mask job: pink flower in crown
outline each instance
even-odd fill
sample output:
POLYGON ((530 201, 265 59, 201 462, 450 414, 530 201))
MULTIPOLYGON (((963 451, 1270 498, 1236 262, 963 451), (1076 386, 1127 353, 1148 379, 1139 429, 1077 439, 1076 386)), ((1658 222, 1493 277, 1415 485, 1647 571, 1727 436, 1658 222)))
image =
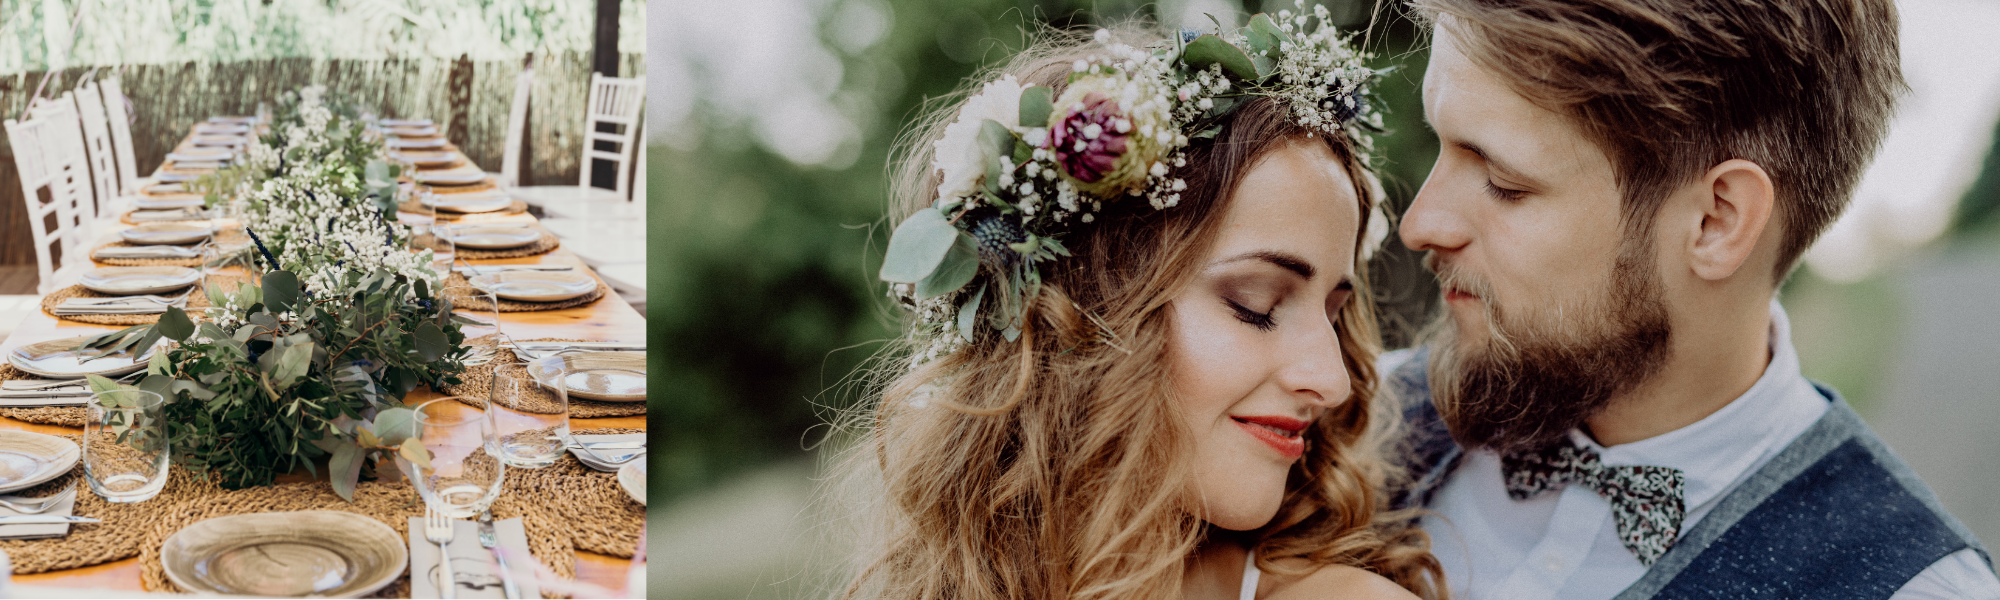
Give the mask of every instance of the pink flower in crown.
POLYGON ((1127 153, 1130 121, 1120 114, 1118 103, 1104 93, 1092 91, 1084 96, 1073 111, 1064 116, 1052 126, 1052 150, 1065 173, 1081 184, 1095 184, 1104 180, 1117 166, 1118 161, 1127 153))

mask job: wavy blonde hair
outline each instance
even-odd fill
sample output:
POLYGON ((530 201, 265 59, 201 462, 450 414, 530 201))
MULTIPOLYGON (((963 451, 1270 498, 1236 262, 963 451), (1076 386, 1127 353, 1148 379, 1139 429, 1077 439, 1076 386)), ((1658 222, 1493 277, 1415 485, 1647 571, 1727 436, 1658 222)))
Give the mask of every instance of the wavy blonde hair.
MULTIPOLYGON (((1179 596, 1186 560, 1211 531, 1202 521, 1190 465, 1192 437, 1178 417, 1168 369, 1169 301, 1186 288, 1216 236, 1233 189, 1259 158, 1288 143, 1323 143, 1342 161, 1357 189, 1363 232, 1379 196, 1367 167, 1345 137, 1314 136, 1293 121, 1282 102, 1261 97, 1236 110, 1221 136, 1192 146, 1180 175, 1189 184, 1178 207, 1157 211, 1132 201, 1128 210, 1108 207, 1095 224, 1078 228, 1063 240, 1074 256, 1044 266, 1044 282, 1029 306, 1019 339, 1010 343, 988 329, 965 348, 912 370, 894 355, 886 359, 877 399, 848 414, 845 424, 856 442, 836 466, 861 496, 857 510, 866 538, 844 597, 931 599, 1158 598, 1179 596)), ((1242 535, 1266 572, 1303 575, 1325 565, 1349 565, 1374 571, 1425 597, 1442 596, 1441 571, 1407 514, 1381 513, 1389 468, 1380 451, 1395 419, 1374 402, 1379 338, 1366 292, 1341 308, 1336 326, 1352 386, 1352 398, 1325 414, 1306 432, 1307 452, 1291 469, 1282 506, 1270 524, 1242 535)), ((961 102, 951 101, 933 111, 898 144, 896 216, 898 220, 935 201, 937 177, 930 165, 933 145, 961 102)), ((1044 32, 1040 41, 983 81, 1004 73, 1062 94, 1071 64, 1094 50, 1081 32, 1044 32)), ((1140 48, 1164 39, 1148 28, 1119 27, 1115 37, 1140 48)))

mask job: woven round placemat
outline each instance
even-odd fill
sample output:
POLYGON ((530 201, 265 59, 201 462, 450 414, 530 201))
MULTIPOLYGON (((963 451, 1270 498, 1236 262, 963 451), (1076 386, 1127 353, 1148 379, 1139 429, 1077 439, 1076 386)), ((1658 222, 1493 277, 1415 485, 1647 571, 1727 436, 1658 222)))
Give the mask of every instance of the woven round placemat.
MULTIPOLYGON (((40 407, 0 408, 0 416, 38 424, 82 427, 85 423, 84 407, 78 406, 40 407)), ((0 381, 19 380, 43 380, 43 378, 17 369, 10 364, 0 363, 0 381)))
MULTIPOLYGON (((220 492, 214 482, 182 469, 171 469, 167 484, 159 496, 144 502, 129 504, 106 503, 81 481, 83 468, 80 462, 71 472, 41 485, 14 493, 26 497, 47 497, 60 492, 73 483, 79 487, 72 515, 102 519, 100 524, 72 524, 69 535, 59 538, 31 540, 0 540, 0 549, 8 552, 15 574, 27 574, 83 567, 138 556, 143 543, 137 533, 158 527, 165 506, 220 492)), ((80 442, 81 435, 58 436, 73 442, 80 442)))
POLYGON ((460 213, 447 210, 438 210, 434 211, 413 199, 405 201, 398 205, 397 210, 406 213, 417 214, 434 213, 437 220, 449 222, 475 222, 487 220, 494 220, 500 217, 526 213, 528 209, 527 203, 517 200, 513 201, 508 207, 500 210, 480 213, 460 213))
POLYGON ((518 258, 541 255, 552 251, 560 247, 560 240, 546 231, 541 231, 542 237, 536 242, 524 246, 512 248, 489 250, 462 248, 457 248, 457 257, 468 260, 518 258))
MULTIPOLYGON (((149 591, 184 592, 166 578, 159 551, 167 538, 185 527, 209 518, 250 513, 331 509, 375 518, 407 538, 409 518, 423 515, 424 505, 407 482, 390 470, 380 480, 358 483, 352 503, 339 498, 325 481, 289 483, 238 490, 223 490, 211 478, 179 468, 171 469, 168 482, 159 496, 136 504, 109 504, 83 486, 81 464, 61 477, 14 494, 32 498, 53 496, 73 484, 79 486, 73 515, 100 518, 102 523, 73 525, 66 537, 29 540, 0 540, 0 548, 11 557, 15 574, 30 574, 89 566, 139 556, 142 583, 149 591)), ((632 557, 644 519, 644 508, 624 495, 612 473, 594 471, 567 454, 554 465, 540 469, 509 469, 503 493, 491 508, 498 519, 522 517, 532 556, 559 575, 575 577, 574 549, 627 558, 632 557)), ((371 597, 409 597, 408 573, 371 597)), ((575 434, 643 433, 636 429, 584 429, 575 434)), ((81 435, 64 435, 70 442, 80 442, 81 435)))
POLYGON ((439 194, 462 194, 489 191, 497 188, 496 184, 490 177, 471 184, 454 185, 426 184, 432 192, 439 194))
POLYGON ((420 172, 439 171, 450 170, 466 166, 470 163, 461 155, 450 163, 442 165, 432 164, 428 165, 420 163, 417 166, 420 172))
POLYGON ((100 258, 97 254, 99 250, 110 248, 139 247, 135 245, 120 241, 107 244, 92 250, 90 257, 95 262, 109 266, 171 266, 194 267, 202 264, 202 258, 198 256, 189 258, 100 258))
MULTIPOLYGON (((491 390, 493 371, 502 365, 523 363, 511 352, 503 350, 492 362, 467 368, 458 378, 463 382, 457 385, 445 385, 437 391, 457 398, 462 403, 483 408, 491 390)), ((645 402, 603 402, 572 397, 568 399, 571 418, 593 418, 643 416, 647 414, 645 402)), ((467 346, 492 346, 496 343, 491 335, 466 341, 467 346)), ((594 341, 568 338, 543 338, 522 341, 594 341)))
MULTIPOLYGON (((611 290, 600 280, 595 290, 579 297, 553 302, 527 302, 503 299, 499 299, 498 311, 503 313, 557 310, 589 305, 603 298, 611 290)), ((454 286, 471 286, 469 280, 463 275, 454 271, 439 288, 454 286)), ((486 308, 486 301, 478 298, 460 299, 460 305, 466 308, 477 310, 486 308)))
MULTIPOLYGON (((160 314, 74 315, 56 315, 52 310, 69 298, 105 298, 117 296, 92 291, 80 285, 74 285, 49 294, 40 301, 44 312, 58 319, 90 324, 124 326, 152 324, 158 321, 160 314)), ((203 290, 198 288, 202 283, 190 284, 197 288, 188 294, 185 309, 191 318, 199 319, 203 313, 200 309, 212 306, 203 290)), ((217 275, 211 277, 231 289, 235 288, 226 284, 233 282, 240 285, 249 281, 248 276, 217 275)), ((174 296, 188 289, 181 288, 158 295, 174 296)))

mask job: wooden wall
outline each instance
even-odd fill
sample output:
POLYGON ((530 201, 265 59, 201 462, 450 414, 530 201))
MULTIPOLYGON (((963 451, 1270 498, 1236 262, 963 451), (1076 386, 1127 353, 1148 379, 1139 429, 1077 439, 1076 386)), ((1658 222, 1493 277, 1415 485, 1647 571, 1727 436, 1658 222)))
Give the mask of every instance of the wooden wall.
MULTIPOLYGON (((372 60, 282 58, 239 62, 130 65, 119 78, 136 114, 132 129, 136 164, 141 174, 150 174, 193 124, 214 115, 246 115, 284 91, 318 83, 366 104, 374 103, 382 116, 433 118, 472 161, 489 171, 498 171, 516 76, 523 66, 519 60, 484 62, 433 58, 372 60)), ((590 55, 586 51, 537 55, 522 178, 525 185, 575 184, 578 180, 581 143, 590 74, 590 55)), ((0 265, 34 263, 30 229, 10 144, 0 130, 0 265)), ((44 73, 39 72, 0 77, 0 117, 19 119, 44 73)), ((77 85, 90 68, 74 68, 59 73, 49 81, 47 98, 77 85)), ((625 54, 620 57, 620 76, 633 77, 644 74, 643 55, 625 54)))

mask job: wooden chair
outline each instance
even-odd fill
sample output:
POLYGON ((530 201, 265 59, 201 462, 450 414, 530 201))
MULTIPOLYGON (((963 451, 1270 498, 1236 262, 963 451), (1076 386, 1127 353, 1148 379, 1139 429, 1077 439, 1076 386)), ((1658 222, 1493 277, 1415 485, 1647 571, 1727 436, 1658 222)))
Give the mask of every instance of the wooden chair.
POLYGON ((114 153, 120 185, 120 196, 137 195, 142 187, 151 182, 149 177, 141 177, 136 167, 126 98, 122 93, 118 77, 110 77, 99 82, 103 103, 114 148, 114 153))
POLYGON ((644 77, 625 79, 593 74, 586 110, 586 123, 578 186, 525 186, 512 189, 508 193, 515 198, 547 210, 577 203, 626 202, 631 201, 631 180, 634 146, 644 99, 644 77), (613 165, 613 188, 599 188, 591 186, 594 161, 610 161, 613 165))
POLYGON ((30 117, 22 121, 8 120, 4 122, 14 153, 35 246, 39 280, 37 294, 46 295, 68 285, 92 266, 88 256, 92 233, 90 174, 85 158, 73 101, 66 97, 59 101, 42 103, 30 111, 30 117))

